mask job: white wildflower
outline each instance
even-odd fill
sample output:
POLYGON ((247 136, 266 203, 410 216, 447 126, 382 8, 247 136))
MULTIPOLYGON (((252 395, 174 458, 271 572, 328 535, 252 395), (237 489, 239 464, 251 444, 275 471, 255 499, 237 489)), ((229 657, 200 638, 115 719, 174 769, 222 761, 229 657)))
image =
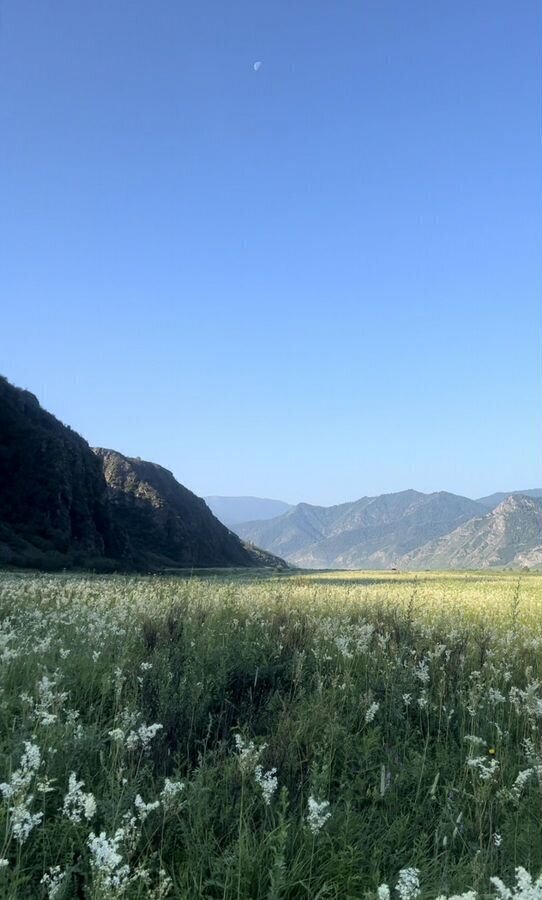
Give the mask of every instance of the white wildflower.
POLYGON ((43 817, 43 812, 32 813, 29 808, 34 798, 31 794, 24 801, 17 805, 10 807, 12 835, 19 844, 24 843, 35 826, 39 825, 43 817))
POLYGON ((61 871, 60 865, 58 866, 51 867, 43 876, 40 883, 45 886, 49 900, 54 900, 61 894, 66 876, 66 873, 61 871))
POLYGON ((516 877, 516 883, 511 889, 506 886, 500 878, 491 876, 490 880, 496 890, 499 897, 503 900, 542 900, 542 874, 534 882, 530 874, 522 867, 517 867, 515 871, 516 877))
POLYGON ((311 795, 308 800, 308 804, 307 823, 312 833, 317 834, 325 824, 332 814, 329 810, 330 802, 326 800, 319 802, 313 797, 311 795))
MULTIPOLYGON (((429 669, 427 660, 423 659, 418 664, 414 671, 416 678, 425 686, 430 682, 430 676, 429 669)), ((409 869, 403 871, 414 871, 409 869)))
POLYGON ((255 767, 255 779, 257 783, 261 788, 265 804, 269 806, 272 798, 278 786, 278 780, 276 776, 276 767, 264 772, 261 765, 255 767))
POLYGON ((39 746, 27 741, 24 744, 24 751, 21 758, 21 770, 28 772, 35 772, 41 766, 41 754, 39 746))
POLYGON ((127 882, 130 870, 128 865, 123 863, 123 858, 118 848, 125 836, 123 829, 118 829, 112 838, 108 838, 105 832, 101 832, 98 836, 91 832, 88 839, 88 845, 91 856, 91 864, 98 886, 105 891, 120 888, 127 882))
POLYGON ((83 818, 90 820, 93 818, 96 812, 96 802, 92 793, 85 793, 82 789, 84 785, 84 781, 77 781, 75 772, 72 772, 69 777, 68 792, 65 796, 62 811, 64 816, 74 823, 80 823, 83 818))
POLYGON ((505 702, 506 698, 501 692, 491 686, 488 691, 488 698, 490 702, 497 705, 505 702))
POLYGON ((135 798, 134 804, 136 808, 138 816, 141 822, 145 821, 145 820, 149 814, 160 806, 160 801, 158 800, 147 803, 144 802, 141 796, 138 793, 135 798))
POLYGON ((368 724, 373 721, 380 706, 379 702, 373 702, 366 711, 365 716, 365 723, 368 724))
MULTIPOLYGON (((542 785, 542 765, 540 766, 534 766, 520 772, 519 773, 515 780, 511 790, 512 795, 515 800, 519 800, 527 783, 534 777, 537 777, 542 785)), ((0 784, 0 790, 3 788, 0 784)))
POLYGON ((399 871, 398 879, 396 885, 396 889, 401 900, 416 900, 420 895, 420 889, 419 870, 415 868, 406 868, 399 871))
POLYGON ((144 751, 150 747, 151 740, 155 737, 159 730, 163 729, 163 724, 155 723, 148 726, 142 725, 136 730, 131 730, 126 739, 126 746, 128 750, 135 750, 140 747, 144 751))
POLYGON ((245 774, 249 771, 254 769, 261 754, 267 745, 263 744, 258 747, 251 740, 246 744, 240 734, 236 733, 234 739, 239 757, 239 765, 242 773, 245 774))
POLYGON ((484 781, 489 781, 492 779, 499 769, 499 761, 493 758, 491 760, 484 757, 472 757, 467 760, 467 765, 474 770, 478 772, 480 779, 484 781))
POLYGON ((43 817, 43 812, 32 813, 30 809, 34 796, 28 793, 31 784, 41 764, 41 752, 37 745, 27 741, 24 745, 24 750, 21 757, 20 768, 11 773, 10 781, 0 784, 0 790, 5 800, 12 801, 12 805, 9 808, 11 829, 13 837, 21 844, 25 841, 34 827, 40 823, 43 817))
POLYGON ((49 793, 53 792, 55 789, 52 784, 57 780, 55 779, 51 779, 47 776, 42 780, 37 782, 36 787, 37 792, 42 794, 49 793))
POLYGON ((165 779, 164 787, 160 795, 164 810, 170 810, 177 805, 179 795, 184 791, 186 785, 182 782, 176 782, 172 781, 168 778, 165 779))

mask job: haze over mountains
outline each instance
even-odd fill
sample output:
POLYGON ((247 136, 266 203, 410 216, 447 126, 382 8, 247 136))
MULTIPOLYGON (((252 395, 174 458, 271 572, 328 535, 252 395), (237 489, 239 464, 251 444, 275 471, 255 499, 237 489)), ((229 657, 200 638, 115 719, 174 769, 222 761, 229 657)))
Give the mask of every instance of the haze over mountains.
POLYGON ((34 395, 12 385, 0 376, 0 564, 50 569, 77 566, 102 570, 125 569, 153 570, 179 567, 278 566, 282 561, 247 545, 215 518, 203 500, 178 483, 171 472, 156 464, 126 457, 112 450, 92 449, 84 439, 42 408, 34 395))
POLYGON ((270 519, 282 515, 292 508, 292 505, 280 500, 276 500, 246 496, 231 497, 215 496, 205 496, 204 500, 217 518, 226 525, 230 527, 236 524, 251 521, 260 521, 270 519))
POLYGON ((530 489, 527 493, 495 494, 477 501, 446 492, 427 494, 412 490, 372 497, 330 507, 323 507, 300 503, 281 516, 269 520, 236 524, 233 529, 245 539, 281 556, 294 565, 311 568, 375 569, 398 568, 416 569, 453 568, 485 568, 493 566, 539 566, 542 560, 542 490, 530 489))

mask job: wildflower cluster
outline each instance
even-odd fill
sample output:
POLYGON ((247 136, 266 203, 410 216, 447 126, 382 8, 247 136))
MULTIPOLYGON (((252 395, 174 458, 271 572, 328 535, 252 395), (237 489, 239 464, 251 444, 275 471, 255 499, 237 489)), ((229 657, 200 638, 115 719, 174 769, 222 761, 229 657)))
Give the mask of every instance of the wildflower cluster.
POLYGON ((0 792, 5 800, 9 802, 10 826, 12 835, 19 844, 23 844, 27 839, 34 828, 39 825, 43 817, 43 811, 32 812, 32 804, 34 800, 34 794, 30 790, 41 764, 41 752, 38 746, 26 740, 19 768, 12 772, 9 782, 0 783, 0 792))

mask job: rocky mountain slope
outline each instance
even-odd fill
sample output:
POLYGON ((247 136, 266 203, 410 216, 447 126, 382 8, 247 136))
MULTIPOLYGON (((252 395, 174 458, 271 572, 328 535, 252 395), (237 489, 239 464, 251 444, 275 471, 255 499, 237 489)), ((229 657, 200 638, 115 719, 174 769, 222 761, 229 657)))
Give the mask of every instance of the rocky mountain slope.
POLYGON ((243 522, 268 520, 283 514, 292 508, 291 505, 282 501, 248 496, 205 496, 205 501, 213 513, 221 522, 229 527, 243 522))
POLYGON ((54 567, 70 564, 89 564, 119 556, 123 542, 112 520, 102 468, 86 441, 43 409, 34 395, 14 387, 4 378, 0 376, 0 563, 54 567))
POLYGON ((76 566, 105 570, 171 567, 244 566, 279 565, 281 561, 246 545, 215 518, 202 500, 176 482, 172 474, 160 466, 128 459, 112 451, 93 451, 85 440, 41 407, 33 394, 15 387, 0 376, 0 564, 54 569, 76 566))
POLYGON ((450 568, 485 568, 495 566, 542 566, 542 499, 514 494, 507 498, 485 516, 472 519, 446 535, 421 547, 404 557, 401 563, 405 568, 429 568, 433 569, 450 568))
POLYGON ((521 495, 536 498, 542 498, 542 489, 526 489, 526 490, 503 492, 497 492, 487 496, 478 499, 477 502, 481 504, 488 509, 494 509, 505 500, 509 496, 521 495))
POLYGON ((388 568, 399 565, 407 554, 434 539, 450 532, 470 519, 483 515, 487 510, 473 500, 445 492, 426 494, 412 490, 397 493, 363 498, 354 502, 331 507, 320 507, 300 503, 283 516, 264 522, 245 523, 234 527, 238 534, 299 566, 319 568, 388 568))
POLYGON ((172 473, 159 465, 134 458, 129 458, 115 451, 98 448, 93 451, 101 461, 115 520, 123 532, 129 536, 132 555, 150 567, 209 567, 277 565, 280 561, 266 553, 248 546, 216 519, 204 501, 176 481, 172 473))

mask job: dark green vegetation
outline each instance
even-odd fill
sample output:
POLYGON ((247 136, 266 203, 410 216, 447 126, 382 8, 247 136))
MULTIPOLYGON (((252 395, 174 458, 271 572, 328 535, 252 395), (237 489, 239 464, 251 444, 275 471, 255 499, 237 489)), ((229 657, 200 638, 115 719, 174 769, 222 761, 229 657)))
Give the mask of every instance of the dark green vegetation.
POLYGON ((203 501, 177 482, 171 473, 159 466, 122 456, 111 451, 93 451, 85 440, 42 408, 34 395, 10 385, 5 378, 0 378, 0 564, 48 569, 83 567, 101 570, 128 569, 150 570, 163 567, 280 565, 282 561, 246 545, 215 518, 203 501))
POLYGON ((0 377, 0 561, 10 564, 54 568, 69 564, 79 565, 103 562, 122 555, 122 538, 112 518, 101 464, 83 439, 44 410, 32 393, 14 387, 0 377))
POLYGON ((398 493, 371 497, 331 507, 320 507, 301 503, 281 516, 267 521, 251 522, 234 526, 237 533, 296 565, 309 568, 384 569, 395 567, 406 569, 484 568, 494 566, 538 566, 542 564, 542 498, 514 494, 489 510, 491 498, 486 498, 487 504, 445 492, 427 494, 409 490, 398 493))
POLYGON ((247 572, 243 578, 147 578, 0 575, 0 688, 0 854, 9 864, 0 870, 0 896, 5 900, 42 900, 48 895, 40 880, 51 868, 61 882, 54 900, 170 897, 185 900, 374 900, 379 883, 394 884, 400 868, 417 867, 423 888, 422 900, 473 890, 490 897, 492 875, 510 882, 516 865, 537 877, 542 867, 541 785, 542 757, 542 596, 540 576, 503 573, 413 576, 338 573, 260 578, 247 572), (323 811, 319 821, 308 821, 311 798, 323 811), (25 741, 27 757, 36 761, 21 774, 25 741), (18 823, 32 824, 21 841, 18 823), (80 788, 69 795, 70 772, 80 788), (96 855, 93 834, 104 852, 96 855))

